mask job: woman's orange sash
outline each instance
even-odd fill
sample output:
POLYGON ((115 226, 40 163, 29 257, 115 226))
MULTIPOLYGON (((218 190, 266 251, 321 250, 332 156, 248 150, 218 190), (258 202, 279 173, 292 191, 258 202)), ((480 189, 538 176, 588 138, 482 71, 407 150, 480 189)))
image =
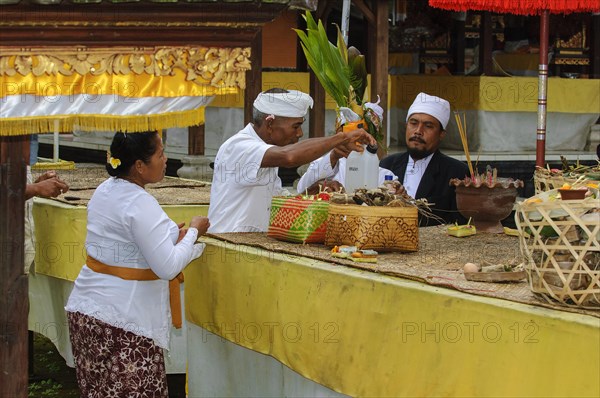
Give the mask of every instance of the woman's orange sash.
MULTIPOLYGON (((124 267, 107 265, 87 255, 86 265, 91 269, 96 272, 116 276, 122 279, 127 280, 148 281, 161 279, 150 269, 139 269, 124 267)), ((180 285, 184 280, 183 273, 180 272, 175 278, 169 281, 169 289, 170 305, 173 325, 177 328, 182 328, 182 317, 180 291, 180 285)))

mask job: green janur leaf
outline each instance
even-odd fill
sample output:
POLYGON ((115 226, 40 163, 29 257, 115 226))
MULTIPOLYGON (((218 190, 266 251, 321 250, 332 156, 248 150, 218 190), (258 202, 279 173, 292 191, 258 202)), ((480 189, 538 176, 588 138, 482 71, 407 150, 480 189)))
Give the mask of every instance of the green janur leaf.
POLYGON ((327 37, 326 31, 321 21, 316 22, 308 10, 304 17, 307 24, 306 32, 296 29, 304 53, 308 64, 325 90, 334 100, 339 107, 347 107, 354 103, 361 103, 366 84, 366 70, 363 56, 361 60, 362 64, 356 60, 349 64, 349 52, 338 27, 337 46, 330 42, 327 37), (353 98, 357 93, 359 98, 353 98))
POLYGON ((344 40, 341 31, 337 25, 336 24, 337 32, 337 47, 341 56, 344 61, 345 59, 346 65, 348 62, 348 49, 344 40))
POLYGON ((356 95, 358 104, 361 104, 363 99, 366 88, 367 82, 367 78, 366 61, 364 55, 362 55, 353 47, 348 48, 348 65, 350 69, 349 75, 351 76, 351 84, 353 85, 356 95))
MULTIPOLYGON (((316 22, 308 10, 304 17, 307 24, 306 31, 294 29, 298 36, 309 66, 325 90, 334 100, 338 107, 348 107, 358 112, 356 105, 361 106, 365 97, 367 82, 366 58, 354 47, 348 47, 344 41, 341 33, 337 25, 337 41, 335 45, 329 41, 324 27, 321 21, 316 22)), ((367 129, 381 145, 383 136, 381 130, 381 122, 371 109, 362 108, 362 116, 366 122, 367 129)))

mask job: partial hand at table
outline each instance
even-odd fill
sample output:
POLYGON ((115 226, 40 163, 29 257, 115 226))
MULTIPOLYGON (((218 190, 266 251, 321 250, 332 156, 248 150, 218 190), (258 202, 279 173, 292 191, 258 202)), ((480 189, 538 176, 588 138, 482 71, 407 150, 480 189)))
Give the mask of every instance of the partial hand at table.
POLYGON ((207 231, 210 226, 210 223, 208 218, 203 216, 194 216, 191 221, 190 224, 191 229, 192 227, 198 229, 198 236, 204 235, 207 231))
POLYGON ((25 195, 26 199, 36 196, 45 198, 56 197, 68 191, 70 187, 53 172, 46 172, 36 180, 36 182, 32 184, 27 184, 25 195))
MULTIPOLYGON (((335 180, 323 179, 314 183, 309 187, 307 188, 306 193, 309 195, 313 195, 317 194, 321 192, 345 192, 344 186, 339 182, 335 180)), ((304 194, 306 192, 300 192, 300 194, 304 194)))

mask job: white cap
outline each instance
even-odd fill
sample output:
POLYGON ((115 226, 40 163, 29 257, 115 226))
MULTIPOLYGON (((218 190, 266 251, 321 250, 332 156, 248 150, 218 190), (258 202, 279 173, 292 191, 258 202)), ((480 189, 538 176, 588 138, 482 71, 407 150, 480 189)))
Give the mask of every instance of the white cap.
POLYGON ((418 113, 422 113, 430 115, 436 118, 441 124, 443 129, 445 129, 450 117, 450 105, 448 101, 438 97, 429 95, 425 93, 421 92, 417 96, 408 111, 406 121, 407 121, 412 114, 418 113))
POLYGON ((313 104, 313 100, 308 94, 295 90, 289 90, 285 93, 270 93, 262 92, 258 95, 253 104, 257 110, 265 114, 271 114, 276 116, 291 117, 305 117, 309 107, 312 108, 313 104))

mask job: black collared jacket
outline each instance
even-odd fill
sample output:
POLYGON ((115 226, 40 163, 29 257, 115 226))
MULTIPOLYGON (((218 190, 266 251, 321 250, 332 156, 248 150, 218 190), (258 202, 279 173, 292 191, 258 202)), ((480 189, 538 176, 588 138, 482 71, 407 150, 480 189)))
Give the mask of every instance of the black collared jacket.
MULTIPOLYGON (((465 163, 445 155, 437 150, 432 157, 417 189, 416 195, 416 199, 426 198, 431 205, 434 214, 443 219, 445 223, 452 224, 456 222, 463 225, 466 221, 457 210, 456 204, 455 187, 449 185, 450 178, 457 178, 462 179, 469 175, 468 167, 465 163)), ((407 152, 389 155, 380 161, 380 167, 388 169, 398 176, 400 183, 404 180, 409 154, 407 152)), ((419 216, 419 226, 427 226, 440 224, 440 220, 419 216)))

